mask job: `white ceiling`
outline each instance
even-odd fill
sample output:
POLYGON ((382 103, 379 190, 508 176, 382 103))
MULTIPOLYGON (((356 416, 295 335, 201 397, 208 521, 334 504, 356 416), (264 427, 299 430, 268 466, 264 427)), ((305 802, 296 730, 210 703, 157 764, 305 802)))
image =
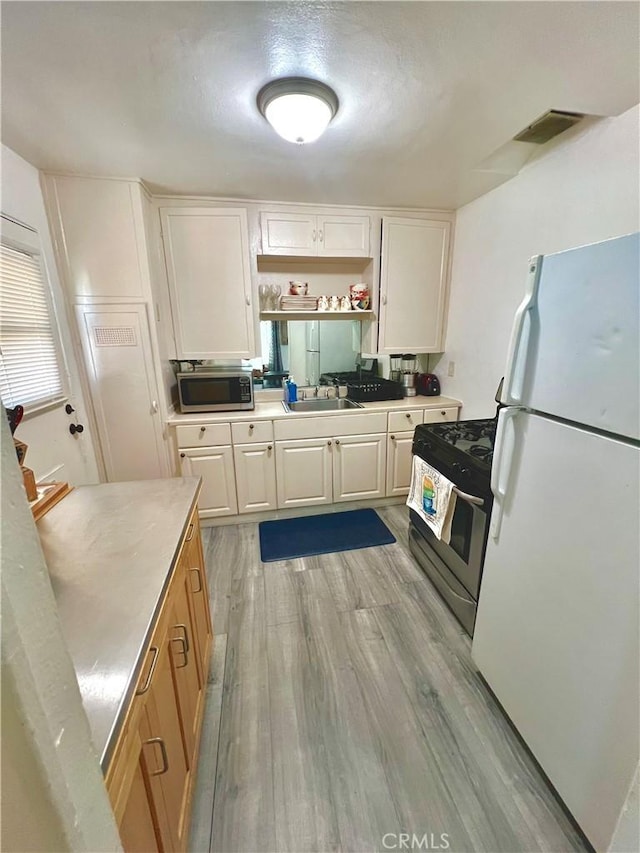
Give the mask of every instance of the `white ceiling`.
POLYGON ((346 204, 457 207, 506 179, 505 173, 479 169, 520 130, 549 108, 609 116, 621 113, 639 101, 639 6, 633 2, 184 2, 2 2, 2 140, 37 167, 94 174, 142 177, 153 189, 185 193, 346 204), (278 138, 257 111, 254 98, 268 79, 291 75, 314 76, 335 88, 341 108, 326 134, 313 145, 297 147, 278 138))

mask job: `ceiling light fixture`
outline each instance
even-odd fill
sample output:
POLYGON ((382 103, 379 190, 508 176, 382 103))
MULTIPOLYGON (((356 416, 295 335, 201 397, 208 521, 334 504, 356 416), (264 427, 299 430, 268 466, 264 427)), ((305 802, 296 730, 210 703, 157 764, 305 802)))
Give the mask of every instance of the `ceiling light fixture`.
POLYGON ((339 102, 335 92, 325 84, 308 78, 290 77, 272 81, 264 86, 257 95, 257 103, 259 110, 273 128, 281 137, 290 142, 300 144, 310 143, 318 139, 326 129, 338 110, 339 102))

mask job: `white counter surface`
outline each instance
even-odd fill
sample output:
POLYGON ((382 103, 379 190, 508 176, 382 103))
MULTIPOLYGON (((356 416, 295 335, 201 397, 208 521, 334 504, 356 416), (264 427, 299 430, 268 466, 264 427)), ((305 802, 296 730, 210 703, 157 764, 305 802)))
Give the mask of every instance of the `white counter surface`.
POLYGON ((442 396, 429 397, 420 395, 399 400, 362 403, 363 408, 306 412, 286 412, 281 400, 258 401, 253 411, 181 414, 177 412, 166 421, 171 425, 229 423, 227 422, 248 422, 256 420, 265 420, 331 416, 352 417, 362 413, 404 411, 408 409, 441 409, 462 406, 462 402, 453 398, 442 396))

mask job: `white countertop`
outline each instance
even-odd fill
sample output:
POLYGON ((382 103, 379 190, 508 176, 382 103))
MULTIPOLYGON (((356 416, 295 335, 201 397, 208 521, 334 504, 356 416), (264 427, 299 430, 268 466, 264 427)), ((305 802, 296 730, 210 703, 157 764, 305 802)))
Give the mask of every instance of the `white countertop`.
POLYGON ((104 484, 77 487, 36 523, 58 608, 62 629, 74 666, 93 741, 105 771, 142 664, 144 652, 188 522, 200 491, 200 478, 190 477, 104 484))
POLYGON ((251 411, 181 414, 176 413, 169 417, 167 422, 171 425, 208 424, 265 420, 332 416, 349 417, 364 413, 403 411, 410 409, 439 409, 463 406, 462 402, 453 398, 442 396, 428 397, 419 395, 398 400, 361 403, 363 408, 306 412, 286 412, 281 399, 256 402, 255 409, 251 411))

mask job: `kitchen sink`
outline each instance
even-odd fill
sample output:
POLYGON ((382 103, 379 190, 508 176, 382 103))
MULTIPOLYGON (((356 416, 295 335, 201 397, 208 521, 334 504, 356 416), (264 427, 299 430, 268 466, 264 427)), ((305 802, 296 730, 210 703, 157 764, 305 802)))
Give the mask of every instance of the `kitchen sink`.
POLYGON ((335 411, 359 408, 364 408, 361 404, 345 398, 335 399, 321 398, 319 399, 315 398, 289 403, 283 402, 284 409, 288 412, 312 412, 335 411))

